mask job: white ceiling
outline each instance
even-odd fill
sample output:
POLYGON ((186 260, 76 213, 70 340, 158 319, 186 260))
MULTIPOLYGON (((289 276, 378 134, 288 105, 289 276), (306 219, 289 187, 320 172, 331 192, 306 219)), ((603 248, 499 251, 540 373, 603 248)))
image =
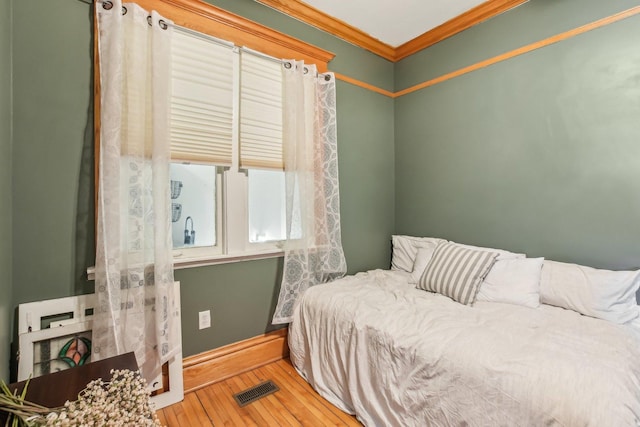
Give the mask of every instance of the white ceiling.
POLYGON ((302 0, 307 4, 327 14, 363 31, 373 37, 393 47, 397 47, 412 39, 486 1, 487 0, 302 0))

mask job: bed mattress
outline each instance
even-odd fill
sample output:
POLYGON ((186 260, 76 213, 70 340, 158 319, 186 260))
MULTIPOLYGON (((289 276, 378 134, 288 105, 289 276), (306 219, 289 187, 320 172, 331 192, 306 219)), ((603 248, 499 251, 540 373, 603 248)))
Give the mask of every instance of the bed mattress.
POLYGON ((637 329, 583 316, 572 311, 544 305, 537 309, 507 304, 477 302, 473 307, 459 304, 444 296, 416 289, 407 282, 408 273, 395 271, 375 270, 311 288, 302 296, 289 329, 290 358, 297 370, 320 394, 342 410, 355 415, 365 426, 448 426, 452 425, 497 426, 561 425, 570 426, 640 426, 640 335, 637 329))

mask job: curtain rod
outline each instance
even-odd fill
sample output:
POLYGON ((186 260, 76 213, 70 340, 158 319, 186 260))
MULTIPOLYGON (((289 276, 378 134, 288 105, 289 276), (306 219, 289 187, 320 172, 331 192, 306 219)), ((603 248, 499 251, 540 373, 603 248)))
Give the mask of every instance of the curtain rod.
POLYGON ((239 49, 242 51, 253 55, 259 57, 278 63, 282 64, 288 61, 286 60, 277 58, 263 53, 249 48, 244 46, 243 46, 239 49))
MULTIPOLYGON (((277 58, 244 46, 237 46, 232 42, 228 41, 185 27, 177 25, 174 23, 169 24, 165 23, 168 26, 170 26, 176 30, 202 39, 207 41, 211 41, 217 44, 234 49, 238 49, 246 53, 280 64, 284 64, 288 62, 288 60, 277 58)), ((318 73, 318 76, 324 76, 325 80, 330 80, 330 77, 324 73, 318 73)), ((92 4, 92 0, 78 0, 87 4, 92 4)), ((109 0, 94 0, 98 3, 105 3, 109 0)), ((306 72, 306 66, 305 68, 305 74, 306 72)))
MULTIPOLYGON (((243 46, 239 49, 242 51, 253 55, 259 57, 281 64, 284 64, 284 68, 291 68, 290 60, 276 58, 263 53, 243 46)), ((332 79, 328 73, 316 73, 316 77, 322 77, 326 82, 332 79)), ((305 65, 304 69, 304 73, 307 74, 309 68, 305 65)))

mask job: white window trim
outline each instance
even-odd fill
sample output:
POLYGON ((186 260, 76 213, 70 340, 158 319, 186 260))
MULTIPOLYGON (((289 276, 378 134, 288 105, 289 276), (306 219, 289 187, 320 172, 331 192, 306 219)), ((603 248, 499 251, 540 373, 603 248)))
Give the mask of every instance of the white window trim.
POLYGON ((283 257, 285 252, 281 249, 269 250, 251 252, 245 252, 241 254, 229 254, 199 258, 186 258, 182 259, 178 258, 174 258, 174 269, 181 269, 213 265, 232 263, 253 260, 283 257))
MULTIPOLYGON (((246 261, 284 257, 284 251, 281 249, 266 250, 251 252, 245 252, 241 254, 226 254, 202 256, 198 257, 194 256, 188 257, 174 256, 174 270, 178 270, 197 267, 211 266, 216 265, 233 263, 246 261)), ((91 266, 86 269, 87 275, 87 279, 91 281, 95 280, 95 266, 91 266)))

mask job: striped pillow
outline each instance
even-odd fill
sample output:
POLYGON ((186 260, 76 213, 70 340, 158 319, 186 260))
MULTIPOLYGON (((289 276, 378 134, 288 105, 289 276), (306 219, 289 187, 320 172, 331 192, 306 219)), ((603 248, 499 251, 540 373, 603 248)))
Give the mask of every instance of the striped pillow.
POLYGON ((465 305, 474 304, 479 286, 492 267, 499 253, 469 249, 454 243, 446 242, 438 245, 429 264, 423 273, 417 285, 418 289, 439 293, 465 305))

